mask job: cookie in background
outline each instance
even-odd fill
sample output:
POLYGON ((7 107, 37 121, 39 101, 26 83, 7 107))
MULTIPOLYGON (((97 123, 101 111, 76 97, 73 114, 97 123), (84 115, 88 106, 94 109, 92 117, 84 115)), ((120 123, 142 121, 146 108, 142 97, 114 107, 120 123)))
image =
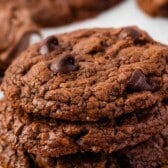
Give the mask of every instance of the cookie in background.
POLYGON ((168 17, 168 0, 137 0, 137 2, 140 8, 143 10, 149 15, 154 17, 159 16, 164 17, 168 17))
POLYGON ((40 30, 38 26, 34 23, 31 20, 27 11, 24 9, 19 8, 18 6, 11 3, 1 3, 0 8, 0 31, 1 29, 0 38, 0 74, 2 77, 4 72, 14 59, 23 51, 29 46, 31 38, 35 35, 39 35, 39 39, 40 37, 40 30))
POLYGON ((93 17, 105 10, 110 8, 114 6, 124 0, 110 0, 106 1, 102 0, 52 0, 54 1, 48 0, 36 0, 32 1, 28 0, 19 0, 22 7, 24 7, 28 9, 32 18, 36 23, 42 27, 53 27, 62 25, 76 21, 82 20, 93 17))

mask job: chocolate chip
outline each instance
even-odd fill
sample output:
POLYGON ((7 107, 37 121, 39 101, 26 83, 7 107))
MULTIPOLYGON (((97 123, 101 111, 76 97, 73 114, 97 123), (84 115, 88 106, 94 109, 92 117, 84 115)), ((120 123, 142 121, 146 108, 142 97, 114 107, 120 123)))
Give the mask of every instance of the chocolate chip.
POLYGON ((50 68, 54 73, 54 74, 57 73, 68 73, 72 71, 75 71, 79 69, 79 66, 77 65, 76 64, 75 58, 71 55, 65 55, 67 56, 63 56, 59 58, 56 58, 51 65, 50 68))
POLYGON ((47 54, 57 49, 58 49, 59 45, 59 43, 58 39, 54 36, 49 36, 44 42, 40 50, 40 53, 43 54, 47 54))
POLYGON ((125 27, 127 28, 124 28, 121 32, 119 36, 119 39, 124 39, 128 37, 130 37, 134 39, 139 39, 141 37, 141 33, 134 29, 130 27, 125 27))
POLYGON ((136 69, 133 73, 128 84, 128 86, 127 86, 129 91, 142 91, 146 90, 150 91, 154 89, 154 88, 147 83, 146 78, 142 71, 138 69, 136 69))
POLYGON ((135 29, 137 28, 127 27, 123 29, 119 35, 119 38, 120 40, 130 38, 134 41, 135 44, 144 44, 148 41, 146 37, 145 38, 144 34, 143 34, 139 31, 135 29))

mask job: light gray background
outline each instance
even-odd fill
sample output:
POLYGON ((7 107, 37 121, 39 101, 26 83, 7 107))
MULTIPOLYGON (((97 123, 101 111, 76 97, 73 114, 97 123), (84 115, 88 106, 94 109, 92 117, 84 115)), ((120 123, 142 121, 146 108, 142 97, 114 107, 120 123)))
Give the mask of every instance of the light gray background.
MULTIPOLYGON (((138 8, 138 7, 135 0, 126 0, 126 1, 122 3, 116 7, 109 10, 98 16, 98 17, 81 22, 76 23, 61 27, 52 29, 47 29, 43 30, 43 36, 46 37, 49 35, 71 31, 77 29, 83 28, 102 27, 119 27, 132 25, 136 25, 145 30, 156 40, 161 42, 164 43, 168 44, 168 19, 164 18, 151 18, 138 8)), ((0 94, 0 98, 2 98, 3 97, 1 91, 0 94)))

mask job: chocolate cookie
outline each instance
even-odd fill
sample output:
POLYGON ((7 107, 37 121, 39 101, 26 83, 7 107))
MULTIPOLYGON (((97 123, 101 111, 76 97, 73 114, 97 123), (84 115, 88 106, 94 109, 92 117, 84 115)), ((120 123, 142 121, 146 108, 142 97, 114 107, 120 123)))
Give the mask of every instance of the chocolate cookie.
POLYGON ((168 47, 156 42, 149 37, 146 33, 135 27, 128 27, 116 29, 90 29, 80 30, 60 35, 51 36, 39 43, 32 46, 17 59, 10 67, 6 73, 5 79, 2 84, 2 88, 7 99, 11 101, 15 109, 21 107, 26 112, 49 117, 54 118, 75 121, 95 121, 106 118, 110 119, 139 110, 146 109, 156 104, 161 102, 168 97, 168 76, 167 63, 168 47))
POLYGON ((90 153, 80 154, 80 153, 75 155, 65 156, 60 158, 42 157, 38 155, 36 156, 31 154, 25 153, 22 151, 16 151, 12 149, 10 145, 0 139, 0 168, 120 168, 118 164, 117 163, 116 159, 111 156, 108 157, 104 154, 96 154, 90 153))
POLYGON ((27 11, 19 8, 12 4, 7 3, 5 4, 0 4, 0 31, 1 29, 0 38, 0 75, 3 75, 3 73, 12 61, 24 50, 28 47, 31 35, 35 34, 39 34, 39 30, 37 26, 31 21, 29 15, 27 11))
MULTIPOLYGON (((63 166, 60 168, 69 168, 74 167, 79 164, 85 162, 86 164, 85 163, 86 168, 90 166, 88 166, 88 162, 84 161, 80 161, 80 160, 84 159, 88 161, 89 160, 85 158, 92 158, 92 163, 94 159, 96 161, 100 167, 107 168, 112 168, 110 163, 115 163, 113 167, 120 168, 159 168, 164 167, 166 168, 166 165, 168 165, 168 148, 167 150, 168 144, 168 126, 167 128, 163 130, 160 134, 156 135, 152 138, 146 142, 144 142, 135 146, 131 148, 125 149, 116 153, 111 154, 113 155, 97 154, 77 154, 69 156, 61 157, 61 158, 57 160, 57 164, 63 166), (101 158, 102 162, 97 162, 97 161, 100 157, 101 158), (78 164, 72 165, 74 164, 72 163, 77 163, 79 160, 78 164), (78 159, 76 158, 81 158, 82 159, 78 159)), ((44 166, 45 165, 56 165, 56 159, 52 158, 49 158, 37 156, 34 159, 38 165, 44 166)), ((82 165, 80 166, 83 168, 82 165)))
POLYGON ((31 161, 27 154, 26 153, 22 151, 18 150, 13 150, 9 144, 7 144, 5 140, 1 139, 1 136, 0 138, 0 168, 34 168, 32 167, 31 166, 31 161))
POLYGON ((154 136, 154 137, 147 141, 147 142, 139 144, 136 146, 135 147, 126 149, 117 153, 117 158, 120 158, 121 162, 125 167, 134 168, 140 167, 141 168, 160 168, 167 165, 168 167, 168 127, 167 127, 159 134, 154 136))
POLYGON ((38 24, 43 27, 57 26, 72 22, 74 21, 81 20, 92 17, 96 15, 102 11, 111 7, 123 0, 110 0, 106 1, 102 0, 52 0, 54 1, 48 0, 40 0, 36 1, 24 0, 19 0, 22 5, 22 6, 28 9, 33 20, 38 24))
POLYGON ((168 1, 166 0, 137 0, 139 6, 147 13, 152 16, 161 16, 168 17, 168 1))
POLYGON ((103 120, 96 123, 93 122, 89 123, 81 123, 83 122, 74 123, 70 122, 53 120, 50 118, 46 118, 29 114, 24 114, 21 110, 15 111, 11 108, 9 102, 8 105, 1 103, 0 124, 0 134, 8 143, 12 144, 14 149, 20 148, 30 153, 37 154, 42 156, 53 157, 58 157, 58 156, 71 154, 79 152, 92 152, 99 153, 97 152, 111 153, 118 150, 126 147, 135 145, 141 142, 145 141, 165 128, 168 120, 168 108, 165 104, 161 104, 155 105, 148 109, 124 115, 113 120, 103 120))

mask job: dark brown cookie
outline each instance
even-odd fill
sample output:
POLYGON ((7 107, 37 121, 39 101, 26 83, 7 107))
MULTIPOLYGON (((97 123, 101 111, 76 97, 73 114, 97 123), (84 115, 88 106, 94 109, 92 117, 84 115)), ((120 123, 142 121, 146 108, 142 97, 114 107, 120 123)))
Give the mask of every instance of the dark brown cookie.
POLYGON ((100 154, 87 153, 81 154, 81 153, 73 155, 63 157, 59 158, 46 157, 42 157, 38 155, 34 155, 26 153, 27 152, 13 150, 10 145, 0 139, 0 168, 120 168, 116 160, 116 159, 111 156, 107 156, 104 154, 100 154))
POLYGON ((137 0, 138 4, 145 12, 151 16, 161 16, 168 17, 168 1, 166 0, 137 0))
POLYGON ((92 152, 99 153, 97 152, 111 153, 118 150, 126 147, 135 145, 141 142, 145 141, 154 135, 160 132, 165 127, 168 120, 168 107, 164 104, 158 104, 148 109, 124 115, 113 120, 109 120, 105 119, 96 123, 93 122, 89 123, 84 123, 80 122, 76 123, 61 121, 52 120, 51 118, 45 118, 33 115, 23 113, 19 110, 12 110, 9 103, 8 105, 1 103, 0 124, 0 133, 3 137, 8 143, 12 144, 13 148, 17 148, 19 147, 29 152, 29 153, 38 154, 42 156, 57 157, 62 155, 66 155, 75 153, 80 152, 92 152))
POLYGON ((162 167, 166 168, 166 165, 168 165, 168 152, 167 145, 168 147, 167 134, 167 128, 159 135, 157 135, 148 141, 144 143, 138 145, 132 148, 123 150, 113 154, 114 155, 109 155, 98 153, 99 154, 89 153, 83 153, 85 154, 78 153, 73 155, 65 156, 58 158, 47 157, 43 157, 39 155, 33 155, 26 152, 13 150, 10 145, 0 139, 0 167, 3 168, 75 168, 127 168, 138 168, 136 167, 145 168, 153 168, 162 167))
POLYGON ((39 34, 39 29, 30 19, 28 12, 22 9, 21 9, 15 5, 11 4, 0 4, 0 31, 1 29, 0 38, 0 75, 4 74, 3 73, 12 61, 24 50, 28 47, 31 35, 35 34, 39 34))
POLYGON ((32 156, 32 157, 37 165, 37 166, 45 168, 120 168, 118 163, 117 162, 116 158, 112 156, 108 156, 104 154, 98 153, 99 154, 89 153, 82 153, 84 154, 79 153, 78 154, 67 156, 62 157, 58 158, 45 157, 37 156, 32 156))
POLYGON ((0 138, 0 168, 34 168, 32 167, 31 166, 31 161, 27 154, 26 153, 22 151, 18 150, 13 150, 9 144, 7 144, 5 140, 1 139, 1 136, 0 138))
POLYGON ((138 145, 131 148, 126 149, 117 153, 117 158, 123 162, 121 162, 120 163, 126 167, 133 168, 160 168, 167 165, 168 167, 168 127, 164 129, 160 134, 156 135, 145 143, 138 144, 138 145))
POLYGON ((113 6, 122 1, 123 0, 107 0, 109 1, 103 0, 56 0, 50 1, 52 0, 40 0, 36 1, 24 0, 19 0, 22 5, 22 6, 28 9, 32 18, 35 22, 41 26, 45 27, 56 26, 62 25, 68 23, 75 21, 81 20, 92 17, 96 15, 102 11, 113 6))
POLYGON ((77 154, 69 156, 59 158, 57 161, 56 158, 48 158, 44 157, 36 156, 33 158, 37 164, 41 166, 49 165, 51 165, 47 168, 54 167, 56 164, 63 167, 60 168, 73 168, 78 165, 78 167, 90 168, 88 162, 88 158, 92 159, 92 161, 91 162, 95 164, 96 161, 96 166, 103 168, 112 168, 112 164, 110 163, 113 163, 113 167, 120 168, 166 168, 166 164, 168 167, 168 126, 167 128, 163 130, 160 134, 156 135, 152 138, 146 142, 137 145, 131 148, 125 149, 116 153, 113 153, 113 155, 93 154, 77 154), (88 163, 84 165, 83 166, 83 162, 88 163))
POLYGON ((162 101, 168 96, 168 76, 167 63, 168 47, 160 44, 152 40, 146 33, 135 27, 127 27, 118 29, 92 29, 80 30, 70 33, 48 37, 46 40, 32 46, 17 59, 10 67, 6 73, 5 79, 2 84, 2 88, 7 99, 11 101, 14 108, 21 108, 26 112, 49 117, 54 118, 75 121, 95 121, 106 118, 110 119, 139 110, 146 109, 162 101))

